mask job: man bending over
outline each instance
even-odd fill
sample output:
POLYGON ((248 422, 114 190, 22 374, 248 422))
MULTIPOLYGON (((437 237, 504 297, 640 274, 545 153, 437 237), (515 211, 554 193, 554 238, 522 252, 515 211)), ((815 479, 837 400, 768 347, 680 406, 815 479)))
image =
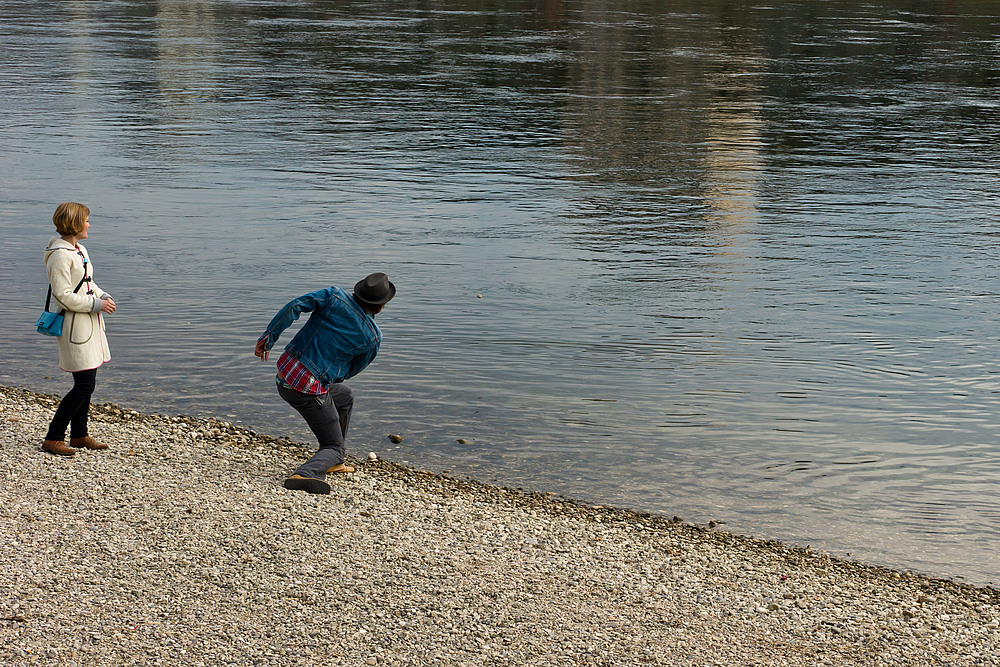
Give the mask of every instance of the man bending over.
POLYGON ((383 336, 373 318, 395 294, 395 287, 384 273, 373 273, 356 284, 352 294, 335 286, 308 293, 286 304, 274 317, 256 343, 254 355, 267 362, 269 352, 281 334, 304 312, 312 313, 307 322, 286 347, 277 362, 276 382, 278 395, 301 414, 319 441, 319 450, 284 482, 284 488, 319 494, 330 494, 330 486, 325 480, 327 473, 350 473, 354 469, 344 464, 346 455, 344 443, 353 405, 352 391, 343 381, 356 375, 368 366, 376 356, 383 336))

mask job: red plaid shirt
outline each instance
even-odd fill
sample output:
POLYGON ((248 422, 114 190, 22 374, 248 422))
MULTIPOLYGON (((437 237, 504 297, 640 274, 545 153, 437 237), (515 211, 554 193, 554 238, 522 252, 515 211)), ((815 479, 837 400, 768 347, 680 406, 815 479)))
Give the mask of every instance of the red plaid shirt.
POLYGON ((296 358, 287 352, 283 352, 277 363, 277 382, 303 394, 320 395, 327 393, 328 389, 314 377, 310 371, 296 358))

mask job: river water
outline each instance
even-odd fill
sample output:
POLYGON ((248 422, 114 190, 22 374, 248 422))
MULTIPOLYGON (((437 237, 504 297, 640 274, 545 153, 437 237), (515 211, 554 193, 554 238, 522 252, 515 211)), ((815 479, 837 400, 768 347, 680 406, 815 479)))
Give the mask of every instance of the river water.
POLYGON ((1000 172, 1000 10, 994 2, 900 1, 700 2, 507 0, 487 2, 0 1, 0 310, 0 382, 55 394, 68 390, 52 343, 31 331, 46 292, 41 257, 58 201, 82 201, 92 208, 89 247, 99 282, 120 304, 108 327, 115 360, 100 371, 97 397, 147 411, 227 418, 269 435, 311 438, 273 389, 273 367, 252 357, 253 343, 275 311, 292 297, 331 284, 349 286, 371 271, 387 271, 399 292, 378 320, 386 337, 377 362, 351 383, 359 395, 348 449, 450 474, 660 513, 873 562, 985 585, 1000 582, 1000 360, 998 176, 1000 172))

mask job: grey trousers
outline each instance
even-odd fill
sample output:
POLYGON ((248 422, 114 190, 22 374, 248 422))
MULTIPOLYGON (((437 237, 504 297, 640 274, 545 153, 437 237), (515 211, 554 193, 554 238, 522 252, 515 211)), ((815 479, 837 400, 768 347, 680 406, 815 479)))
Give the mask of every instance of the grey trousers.
POLYGON ((314 395, 306 394, 278 385, 278 392, 282 399, 301 414, 317 438, 319 445, 319 450, 293 473, 306 477, 325 479, 328 469, 344 462, 346 456, 344 443, 353 406, 353 392, 345 383, 335 383, 325 395, 314 395))

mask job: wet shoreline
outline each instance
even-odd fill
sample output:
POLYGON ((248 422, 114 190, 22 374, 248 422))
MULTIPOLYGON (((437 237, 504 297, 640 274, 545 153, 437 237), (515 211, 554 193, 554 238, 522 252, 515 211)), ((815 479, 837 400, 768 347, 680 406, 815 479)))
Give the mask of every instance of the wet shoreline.
POLYGON ((94 405, 91 433, 112 445, 108 453, 85 452, 63 459, 40 453, 37 441, 58 398, 0 386, 6 416, 0 431, 3 486, 0 561, 5 562, 0 594, 0 659, 7 664, 399 664, 528 664, 993 665, 1000 636, 1000 591, 843 560, 803 548, 731 534, 668 517, 587 504, 538 492, 496 487, 377 460, 353 459, 357 472, 332 480, 332 495, 317 496, 281 489, 282 477, 311 452, 307 445, 256 433, 221 420, 143 414, 115 404, 94 405))

